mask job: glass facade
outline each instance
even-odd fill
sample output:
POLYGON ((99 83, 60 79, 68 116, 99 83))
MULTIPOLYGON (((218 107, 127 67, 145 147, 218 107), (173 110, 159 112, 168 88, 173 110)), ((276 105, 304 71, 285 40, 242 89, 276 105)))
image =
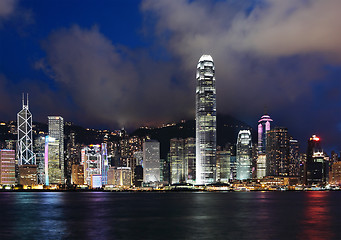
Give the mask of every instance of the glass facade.
POLYGON ((196 92, 196 184, 207 184, 216 182, 216 98, 215 75, 215 69, 213 60, 210 55, 202 55, 198 62, 196 76, 197 83, 196 92))
POLYGON ((143 143, 143 182, 146 183, 160 182, 160 144, 158 141, 148 140, 143 143))
POLYGON ((252 147, 251 134, 250 130, 241 130, 238 135, 236 151, 237 165, 237 177, 235 177, 239 180, 250 179, 251 177, 251 163, 252 155, 251 157, 252 147))
POLYGON ((58 141, 59 145, 59 167, 61 171, 62 176, 61 177, 63 183, 64 181, 65 176, 64 163, 64 122, 62 117, 60 116, 48 116, 48 126, 49 136, 53 138, 58 141))

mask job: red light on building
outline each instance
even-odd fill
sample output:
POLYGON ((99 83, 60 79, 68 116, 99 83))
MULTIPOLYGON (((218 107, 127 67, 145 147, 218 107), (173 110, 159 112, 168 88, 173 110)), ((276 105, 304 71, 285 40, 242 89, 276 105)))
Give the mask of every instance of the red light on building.
POLYGON ((315 135, 314 135, 309 139, 315 141, 320 141, 320 138, 315 135))

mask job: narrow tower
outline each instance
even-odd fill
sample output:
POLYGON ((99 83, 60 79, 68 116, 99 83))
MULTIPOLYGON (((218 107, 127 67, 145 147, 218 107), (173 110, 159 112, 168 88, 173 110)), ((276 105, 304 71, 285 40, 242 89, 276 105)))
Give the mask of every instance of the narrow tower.
POLYGON ((17 115, 17 130, 18 134, 17 149, 18 165, 34 165, 36 164, 35 159, 34 152, 33 154, 32 127, 32 115, 30 111, 29 112, 28 95, 27 93, 26 105, 25 102, 24 95, 23 93, 22 100, 22 109, 17 115))
POLYGON ((216 181, 216 99, 215 76, 215 69, 213 60, 210 55, 202 55, 198 62, 196 76, 197 83, 196 92, 196 184, 208 184, 216 181))

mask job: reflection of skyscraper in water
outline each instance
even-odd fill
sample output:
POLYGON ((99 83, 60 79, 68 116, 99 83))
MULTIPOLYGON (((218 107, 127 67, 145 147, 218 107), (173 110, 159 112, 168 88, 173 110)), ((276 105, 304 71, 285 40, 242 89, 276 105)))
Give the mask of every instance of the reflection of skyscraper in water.
POLYGON ((215 69, 213 60, 210 55, 202 55, 198 63, 196 77, 197 82, 196 93, 196 184, 206 184, 216 182, 216 99, 215 76, 215 69))
POLYGON ((21 165, 34 165, 36 164, 34 155, 33 150, 32 127, 32 115, 30 111, 29 112, 29 107, 28 94, 27 96, 26 105, 25 102, 24 96, 23 94, 22 103, 22 109, 17 115, 17 129, 18 135, 17 150, 18 164, 21 165))

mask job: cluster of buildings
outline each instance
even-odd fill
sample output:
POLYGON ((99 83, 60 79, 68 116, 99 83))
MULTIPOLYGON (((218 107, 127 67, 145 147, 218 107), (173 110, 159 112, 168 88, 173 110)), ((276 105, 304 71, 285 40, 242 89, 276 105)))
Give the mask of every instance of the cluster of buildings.
POLYGON ((128 136, 124 130, 116 131, 115 136, 115 141, 110 141, 109 132, 105 132, 99 143, 88 145, 77 143, 76 138, 76 133, 71 131, 67 136, 64 132, 65 123, 61 116, 48 116, 48 132, 36 133, 33 140, 32 121, 32 115, 29 109, 28 98, 22 100, 22 110, 17 114, 16 143, 9 142, 8 149, 0 149, 0 186, 11 186, 18 185, 24 188, 63 188, 67 187, 90 188, 107 188, 156 187, 168 185, 198 185, 233 184, 243 187, 257 182, 263 185, 280 183, 290 185, 323 186, 329 183, 337 185, 341 184, 341 163, 336 153, 332 153, 331 158, 322 150, 320 138, 314 135, 308 140, 308 150, 304 153, 300 152, 299 142, 289 135, 287 127, 272 127, 273 121, 268 114, 263 115, 258 122, 258 137, 256 143, 252 141, 252 132, 248 129, 240 130, 235 142, 228 143, 224 146, 217 146, 215 69, 213 60, 210 55, 203 55, 198 62, 196 77, 196 137, 170 139, 168 156, 164 159, 160 158, 160 142, 144 137, 128 136))

